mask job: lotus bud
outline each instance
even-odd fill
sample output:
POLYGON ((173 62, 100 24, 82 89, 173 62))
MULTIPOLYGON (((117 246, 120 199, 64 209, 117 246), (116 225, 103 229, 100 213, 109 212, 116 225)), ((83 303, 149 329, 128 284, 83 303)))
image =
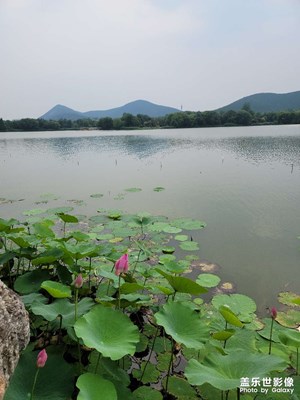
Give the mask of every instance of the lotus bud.
POLYGON ((275 320, 277 316, 277 309, 274 307, 272 307, 270 312, 271 314, 272 319, 275 320))
POLYGON ((82 287, 83 283, 83 279, 81 274, 79 274, 76 278, 74 282, 74 285, 76 289, 78 289, 82 287))
POLYGON ((47 353, 45 349, 44 349, 40 351, 37 357, 37 361, 36 364, 38 368, 43 368, 45 366, 47 359, 48 358, 47 353))
POLYGON ((124 254, 116 261, 115 266, 115 273, 118 277, 121 273, 126 273, 128 270, 129 269, 128 254, 124 254))

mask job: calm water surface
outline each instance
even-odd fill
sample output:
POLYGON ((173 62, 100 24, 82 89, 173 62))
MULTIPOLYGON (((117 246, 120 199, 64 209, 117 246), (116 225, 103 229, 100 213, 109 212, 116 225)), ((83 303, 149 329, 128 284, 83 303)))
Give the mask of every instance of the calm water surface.
POLYGON ((208 226, 203 231, 191 233, 200 244, 199 256, 221 265, 220 275, 224 281, 234 282, 238 291, 254 297, 260 304, 260 309, 275 304, 277 292, 289 290, 299 292, 300 282, 300 218, 300 126, 274 126, 270 127, 225 128, 111 132, 72 132, 0 133, 0 195, 1 199, 19 200, 8 204, 3 200, 0 206, 0 216, 4 218, 19 215, 23 210, 35 207, 47 208, 64 204, 73 205, 72 200, 84 200, 85 206, 77 207, 76 212, 92 215, 100 208, 115 208, 130 212, 147 211, 156 214, 162 214, 171 218, 181 216, 198 218, 207 222, 208 226), (36 206, 35 202, 42 200, 45 193, 53 193, 59 200, 36 206), (123 189, 139 186, 143 191, 131 194, 123 189), (100 200, 89 197, 92 193, 100 193, 104 195, 100 200), (152 191, 157 185, 166 189, 159 193, 152 191))

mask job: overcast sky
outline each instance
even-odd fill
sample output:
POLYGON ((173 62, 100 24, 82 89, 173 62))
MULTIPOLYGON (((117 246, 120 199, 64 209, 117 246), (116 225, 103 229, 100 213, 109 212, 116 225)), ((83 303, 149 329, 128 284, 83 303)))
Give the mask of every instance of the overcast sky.
POLYGON ((141 99, 186 110, 212 110, 248 95, 260 92, 270 92, 283 93, 300 90, 300 0, 0 0, 0 119, 15 119, 27 117, 37 118, 57 104, 62 104, 79 111, 84 111, 114 108, 134 100, 141 99))

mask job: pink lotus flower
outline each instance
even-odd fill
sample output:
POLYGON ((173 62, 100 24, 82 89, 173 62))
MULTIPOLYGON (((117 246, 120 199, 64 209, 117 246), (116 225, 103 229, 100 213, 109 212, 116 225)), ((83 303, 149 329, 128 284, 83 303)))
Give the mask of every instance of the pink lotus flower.
POLYGON ((44 349, 40 351, 37 357, 37 361, 36 364, 38 368, 41 368, 45 366, 47 359, 48 358, 47 353, 45 349, 44 349))
POLYGON ((76 289, 78 289, 82 287, 83 283, 83 279, 81 274, 79 274, 76 278, 74 282, 74 285, 76 289))
POLYGON ((128 270, 129 269, 128 254, 124 254, 116 261, 115 266, 115 273, 118 277, 121 273, 126 273, 128 270))
POLYGON ((271 314, 272 319, 276 319, 277 315, 277 309, 274 307, 272 307, 270 312, 271 314))

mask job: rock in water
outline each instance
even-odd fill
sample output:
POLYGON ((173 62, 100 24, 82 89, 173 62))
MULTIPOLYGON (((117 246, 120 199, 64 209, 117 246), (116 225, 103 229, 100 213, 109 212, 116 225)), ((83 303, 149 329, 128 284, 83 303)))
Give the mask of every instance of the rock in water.
POLYGON ((11 290, 0 280, 0 400, 2 400, 10 379, 18 362, 20 353, 26 346, 29 342, 30 334, 29 316, 19 296, 11 290))

